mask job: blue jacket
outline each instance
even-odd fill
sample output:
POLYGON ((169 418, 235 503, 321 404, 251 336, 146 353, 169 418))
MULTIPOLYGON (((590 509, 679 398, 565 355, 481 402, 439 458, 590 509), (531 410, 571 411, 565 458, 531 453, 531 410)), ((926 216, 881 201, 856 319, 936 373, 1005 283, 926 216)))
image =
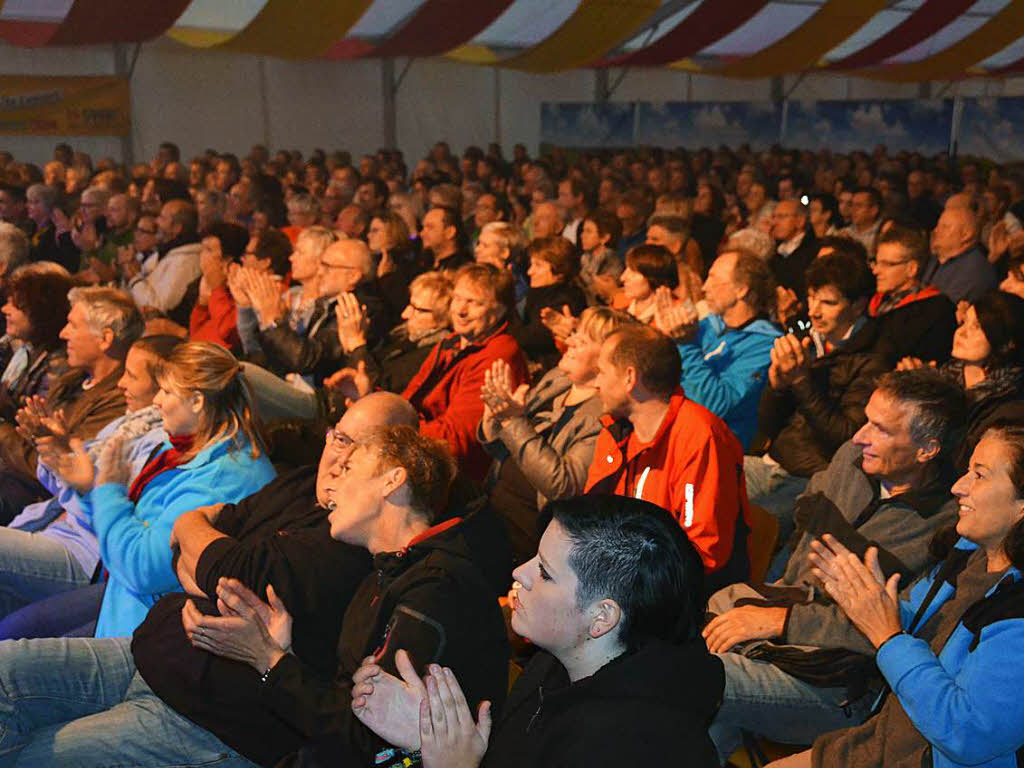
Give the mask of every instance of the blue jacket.
POLYGON ((110 483, 98 486, 81 499, 82 510, 91 516, 99 542, 101 556, 109 575, 95 637, 114 637, 131 635, 160 596, 180 588, 172 563, 172 552, 169 545, 171 528, 179 515, 198 507, 221 502, 234 503, 258 491, 276 475, 264 451, 254 460, 250 447, 234 448, 233 441, 222 440, 204 448, 191 461, 155 476, 147 485, 137 503, 133 505, 123 484, 110 483))
POLYGON ((756 432, 759 400, 767 379, 771 351, 775 339, 783 334, 775 325, 765 319, 757 319, 738 329, 729 329, 720 316, 712 314, 701 320, 695 338, 678 346, 682 361, 681 386, 687 396, 724 420, 743 445, 744 449, 748 448, 756 432))
MULTIPOLYGON (((961 624, 956 627, 937 657, 925 641, 906 634, 896 636, 881 647, 876 658, 879 667, 913 724, 932 746, 934 768, 952 768, 960 766, 983 766, 987 768, 1016 768, 1015 752, 1024 742, 1024 666, 1019 663, 1020 650, 1024 647, 1024 619, 1008 619, 995 622, 982 629, 978 646, 969 652, 974 635, 961 624)), ((901 625, 907 627, 932 584, 935 571, 913 587, 906 601, 901 601, 901 625)), ((922 624, 955 592, 948 583, 942 586, 932 602, 922 624)), ((1016 580, 1022 579, 1022 573, 1012 566, 1006 574, 1016 580)), ((974 545, 962 539, 956 546, 973 550, 974 545)))

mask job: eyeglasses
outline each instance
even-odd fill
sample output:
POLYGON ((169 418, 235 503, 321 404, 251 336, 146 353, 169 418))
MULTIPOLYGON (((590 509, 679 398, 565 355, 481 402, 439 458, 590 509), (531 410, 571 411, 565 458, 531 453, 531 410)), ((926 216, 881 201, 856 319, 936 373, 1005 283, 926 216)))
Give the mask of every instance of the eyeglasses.
POLYGON ((135 232, 148 235, 155 235, 159 232, 155 229, 151 230, 140 227, 136 227, 135 232))
POLYGON ((332 264, 321 260, 320 264, 324 269, 337 270, 348 270, 361 271, 359 267, 341 264, 332 264))
POLYGON ((428 314, 429 313, 433 313, 433 310, 429 308, 417 306, 410 301, 408 305, 415 312, 428 314))
POLYGON ((872 266, 876 266, 886 268, 891 268, 899 266, 907 263, 911 260, 907 260, 895 261, 896 262, 875 259, 870 262, 872 266))
POLYGON ((335 428, 327 429, 325 437, 325 441, 328 447, 347 447, 355 443, 349 436, 335 428))

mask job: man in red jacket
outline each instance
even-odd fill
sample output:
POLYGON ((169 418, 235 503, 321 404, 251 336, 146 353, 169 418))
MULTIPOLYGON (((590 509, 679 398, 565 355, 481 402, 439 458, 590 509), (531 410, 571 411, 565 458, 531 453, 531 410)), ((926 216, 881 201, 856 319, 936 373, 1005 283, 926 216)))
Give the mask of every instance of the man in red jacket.
POLYGON ((450 311, 453 332, 434 348, 402 394, 420 412, 420 433, 447 441, 463 472, 478 482, 482 482, 491 460, 476 439, 476 429, 484 412, 480 393, 485 374, 497 359, 505 360, 512 368, 513 388, 528 381, 526 361, 516 341, 508 332, 507 318, 514 303, 514 284, 511 272, 498 270, 489 264, 466 264, 456 273, 450 311))
POLYGON ((688 398, 679 386, 681 363, 677 347, 671 340, 647 325, 620 329, 606 340, 599 355, 596 385, 606 409, 584 492, 626 495, 650 501, 672 512, 704 560, 709 594, 722 586, 749 578, 748 538, 750 517, 743 472, 743 451, 737 439, 721 419, 688 398))

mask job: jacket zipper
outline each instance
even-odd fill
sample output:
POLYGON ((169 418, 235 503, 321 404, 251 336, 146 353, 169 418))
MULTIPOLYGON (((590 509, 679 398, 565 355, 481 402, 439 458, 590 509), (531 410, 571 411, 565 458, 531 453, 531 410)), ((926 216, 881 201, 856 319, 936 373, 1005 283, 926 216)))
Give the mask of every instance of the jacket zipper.
POLYGON ((541 715, 544 702, 543 686, 541 684, 538 688, 539 703, 537 708, 530 720, 527 727, 526 731, 528 734, 541 715))

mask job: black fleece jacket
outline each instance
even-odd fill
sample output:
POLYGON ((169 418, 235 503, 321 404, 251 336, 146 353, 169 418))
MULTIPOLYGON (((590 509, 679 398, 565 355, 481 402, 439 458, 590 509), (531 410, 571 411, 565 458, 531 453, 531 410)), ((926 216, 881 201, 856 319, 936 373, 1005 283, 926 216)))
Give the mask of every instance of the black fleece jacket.
MULTIPOLYGON (((331 539, 326 512, 315 503, 316 467, 305 467, 279 477, 252 496, 222 509, 215 526, 229 537, 213 541, 202 554, 196 568, 197 585, 213 597, 220 576, 237 578, 262 597, 271 582, 293 618, 293 652, 306 664, 327 676, 335 669, 335 648, 344 612, 372 564, 367 551, 331 539)), ((268 766, 301 746, 304 738, 291 724, 267 710, 259 701, 261 685, 258 672, 247 665, 225 659, 191 646, 181 624, 181 610, 188 596, 177 592, 158 600, 134 635, 132 649, 139 673, 164 702, 254 761, 268 766)), ((213 600, 195 600, 197 607, 205 614, 217 614, 213 600)))
POLYGON ((708 652, 702 638, 678 645, 655 642, 611 661, 591 676, 571 684, 563 666, 547 652, 537 652, 514 686, 492 734, 482 768, 587 766, 591 768, 638 766, 684 765, 688 768, 718 768, 717 756, 707 730, 721 703, 725 680, 722 662, 708 652))
POLYGON ((397 676, 393 655, 399 649, 407 650, 419 672, 424 675, 427 663, 436 663, 454 669, 472 707, 485 698, 501 706, 507 684, 508 644, 503 618, 491 587, 475 560, 478 556, 467 541, 460 522, 447 521, 418 538, 404 551, 376 554, 373 573, 366 577, 345 613, 337 650, 337 669, 334 675, 325 675, 296 656, 286 656, 273 669, 259 694, 262 705, 305 735, 306 746, 278 763, 282 766, 372 765, 374 756, 388 745, 360 723, 351 710, 352 676, 365 656, 376 655, 383 669, 397 676))

